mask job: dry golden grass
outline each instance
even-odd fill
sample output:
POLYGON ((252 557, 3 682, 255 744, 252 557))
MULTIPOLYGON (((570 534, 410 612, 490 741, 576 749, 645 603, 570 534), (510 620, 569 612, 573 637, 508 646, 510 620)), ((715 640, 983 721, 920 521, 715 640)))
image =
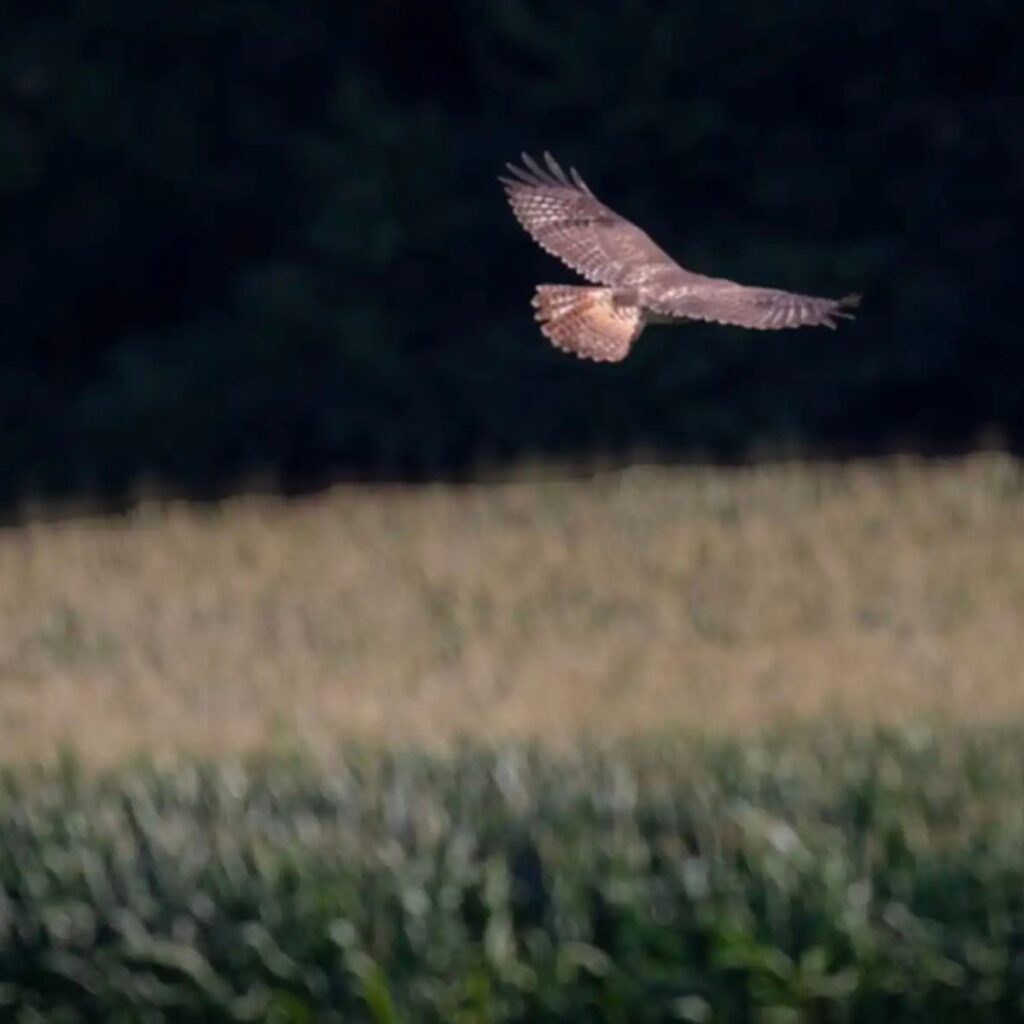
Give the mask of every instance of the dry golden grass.
POLYGON ((279 737, 327 748, 341 736, 397 742, 442 741, 456 737, 615 738, 648 729, 737 730, 833 713, 867 721, 928 717, 991 720, 1024 712, 1024 472, 1002 456, 979 456, 961 462, 927 465, 904 461, 843 467, 792 465, 740 470, 638 468, 585 480, 409 489, 347 487, 301 502, 247 497, 212 507, 150 504, 128 518, 28 525, 0 532, 0 758, 49 758, 64 744, 95 763, 134 753, 241 752, 279 737))

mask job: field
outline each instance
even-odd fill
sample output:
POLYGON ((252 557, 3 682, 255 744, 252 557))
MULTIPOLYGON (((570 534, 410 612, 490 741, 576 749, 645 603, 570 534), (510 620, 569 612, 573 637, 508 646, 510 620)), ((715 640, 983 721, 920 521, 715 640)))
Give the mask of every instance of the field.
POLYGON ((0 774, 0 1019, 22 1024, 56 1021, 253 1022, 461 1022, 755 1022, 759 1024, 1008 1021, 1024 1017, 1024 810, 1020 796, 1024 749, 1020 727, 978 731, 901 729, 859 738, 830 729, 766 740, 663 743, 612 752, 533 753, 512 747, 442 757, 351 751, 327 771, 293 757, 86 776, 66 765, 45 774, 0 774))
POLYGON ((125 518, 82 517, 0 530, 0 749, 4 761, 47 761, 63 750, 97 766, 135 755, 238 754, 274 745, 332 751, 339 737, 394 746, 518 740, 607 742, 652 732, 729 735, 822 716, 862 724, 916 720, 992 723, 1024 712, 1024 472, 1007 456, 981 455, 960 461, 926 464, 910 460, 830 466, 792 464, 736 469, 640 467, 574 479, 524 479, 462 487, 392 488, 344 487, 300 501, 250 496, 211 506, 150 502, 125 518))
POLYGON ((126 517, 81 516, 8 528, 0 534, 0 1016, 15 1021, 513 1022, 825 1022, 1018 1020, 1024 1017, 1024 685, 1024 471, 1007 456, 979 455, 961 461, 780 465, 740 469, 641 467, 554 480, 550 474, 463 487, 345 488, 295 501, 253 496, 208 506, 150 501, 126 517))

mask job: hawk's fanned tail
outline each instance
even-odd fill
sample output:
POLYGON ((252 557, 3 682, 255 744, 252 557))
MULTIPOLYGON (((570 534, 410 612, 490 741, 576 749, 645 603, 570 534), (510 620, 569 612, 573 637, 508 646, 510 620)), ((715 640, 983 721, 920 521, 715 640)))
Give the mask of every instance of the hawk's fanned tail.
POLYGON ((644 326, 643 314, 639 307, 617 297, 615 290, 610 288, 560 285, 539 285, 532 301, 541 330, 556 348, 593 361, 618 362, 625 358, 644 326))

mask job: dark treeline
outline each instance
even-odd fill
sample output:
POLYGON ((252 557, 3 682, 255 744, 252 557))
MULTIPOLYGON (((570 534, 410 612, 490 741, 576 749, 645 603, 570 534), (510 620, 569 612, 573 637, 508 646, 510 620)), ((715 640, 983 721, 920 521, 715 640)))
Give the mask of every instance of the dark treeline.
POLYGON ((460 472, 483 460, 643 449, 729 459, 778 449, 834 452, 957 449, 994 430, 1019 449, 1024 443, 1024 350, 1015 318, 1024 172, 1024 107, 1014 0, 873 2, 820 0, 569 4, 529 1, 352 4, 330 0, 207 0, 202 4, 6 1, 0 11, 0 303, 0 497, 121 490, 143 475, 206 491, 264 470, 295 486, 343 475, 427 476, 460 472), (840 330, 764 334, 706 327, 650 331, 629 361, 612 367, 579 363, 548 349, 530 318, 533 283, 574 279, 516 228, 495 180, 506 160, 547 148, 579 168, 601 198, 638 221, 682 262, 705 272, 822 294, 865 293, 862 317, 840 330))

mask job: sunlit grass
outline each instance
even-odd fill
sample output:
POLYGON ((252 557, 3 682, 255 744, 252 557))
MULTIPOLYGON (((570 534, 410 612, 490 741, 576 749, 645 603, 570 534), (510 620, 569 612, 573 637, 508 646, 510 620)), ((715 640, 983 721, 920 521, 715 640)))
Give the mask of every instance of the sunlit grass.
POLYGON ((234 752, 279 738, 328 749, 339 736, 400 743, 529 738, 558 742, 586 735, 603 741, 650 730, 730 732, 825 715, 867 723, 917 718, 995 721, 1024 712, 1024 474, 1008 457, 980 456, 929 466, 909 461, 844 466, 787 465, 749 469, 637 468, 590 479, 424 488, 343 487, 311 499, 242 498, 211 507, 150 503, 129 517, 34 524, 0 531, 0 757, 47 758, 66 745, 94 763, 133 753, 234 752))

